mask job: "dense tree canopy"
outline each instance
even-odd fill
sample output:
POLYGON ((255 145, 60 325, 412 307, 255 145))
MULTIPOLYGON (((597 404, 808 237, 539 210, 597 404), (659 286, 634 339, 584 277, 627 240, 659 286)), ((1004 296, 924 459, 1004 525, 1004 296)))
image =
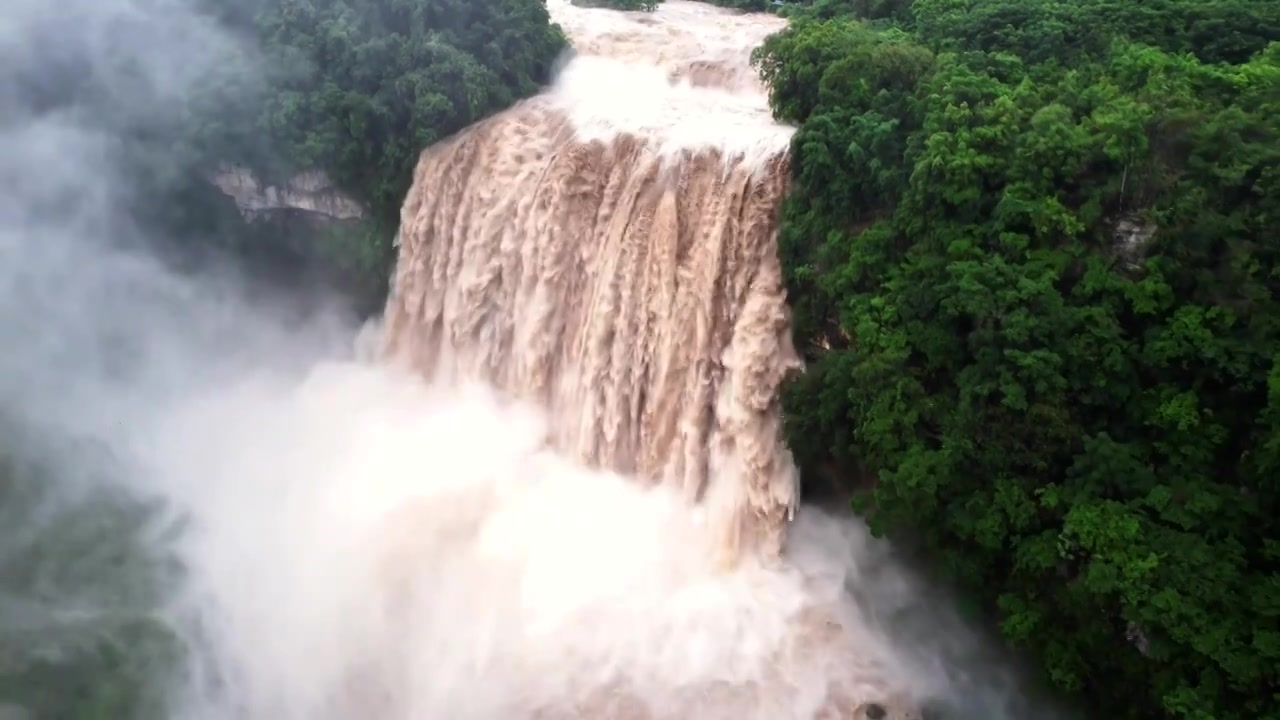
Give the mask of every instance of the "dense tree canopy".
POLYGON ((1280 717, 1280 361, 1280 75, 1280 4, 1265 1, 921 0, 905 2, 820 3, 756 52, 777 116, 801 125, 794 141, 794 191, 786 207, 781 242, 801 342, 808 348, 810 369, 788 392, 790 436, 808 471, 858 475, 875 488, 858 502, 879 532, 910 533, 999 610, 1006 637, 1039 653, 1051 680, 1106 707, 1109 717, 1237 720, 1280 717))
POLYGON ((379 215, 394 220, 409 184, 412 168, 421 149, 534 92, 546 81, 566 39, 550 22, 545 4, 534 0, 280 0, 257 20, 273 68, 300 68, 284 75, 267 93, 261 121, 296 166, 326 168, 345 189, 366 199, 379 215))

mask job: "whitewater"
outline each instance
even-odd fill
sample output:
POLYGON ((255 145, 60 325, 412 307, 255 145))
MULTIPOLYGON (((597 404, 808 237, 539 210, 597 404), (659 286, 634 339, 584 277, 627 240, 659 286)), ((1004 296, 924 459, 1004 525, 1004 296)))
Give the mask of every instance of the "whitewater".
MULTIPOLYGON (((152 519, 136 524, 136 539, 174 568, 145 613, 178 637, 182 652, 163 698, 166 716, 186 720, 905 720, 942 707, 946 718, 1023 718, 1014 673, 844 508, 832 513, 800 504, 798 473, 782 439, 779 388, 801 365, 793 347, 774 238, 793 129, 774 123, 748 53, 785 21, 670 0, 653 13, 625 13, 549 2, 576 49, 548 91, 424 151, 401 215, 399 258, 384 318, 360 328, 325 307, 300 315, 227 279, 179 277, 153 258, 96 240, 111 201, 108 168, 92 166, 97 140, 64 128, 33 127, 9 136, 3 177, 39 176, 0 204, 0 329, 24 341, 0 361, 0 397, 38 437, 87 439, 121 468, 102 480, 99 456, 66 443, 49 452, 62 467, 84 470, 79 487, 106 485, 148 502, 152 519), (38 199, 64 201, 70 189, 82 194, 78 213, 37 214, 38 199)), ((48 625, 117 622, 126 606, 120 595, 86 593, 22 609, 48 625)))

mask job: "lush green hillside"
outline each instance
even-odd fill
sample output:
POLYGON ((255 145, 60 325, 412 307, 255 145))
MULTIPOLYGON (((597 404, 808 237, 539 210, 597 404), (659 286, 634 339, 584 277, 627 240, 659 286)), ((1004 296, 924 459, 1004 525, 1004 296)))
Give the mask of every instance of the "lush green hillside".
POLYGON ((417 157, 421 149, 533 93, 550 78, 552 65, 567 44, 559 28, 551 24, 542 0, 278 0, 254 21, 268 65, 277 75, 261 95, 250 133, 261 130, 271 150, 258 156, 271 161, 280 156, 289 168, 323 167, 343 189, 360 199, 373 211, 372 223, 316 244, 325 264, 340 270, 380 305, 383 284, 390 273, 394 255, 390 244, 417 157))
POLYGON ((266 91, 259 121, 295 165, 326 168, 344 188, 366 200, 379 216, 395 222, 420 149, 534 92, 549 78, 552 65, 565 45, 564 36, 549 21, 545 4, 539 0, 414 0, 280 0, 256 21, 272 68, 301 67, 299 72, 286 72, 266 91))
POLYGON ((1280 717, 1280 263, 1280 4, 1262 1, 922 0, 908 2, 821 2, 756 53, 778 117, 801 124, 794 142, 795 191, 785 210, 781 242, 801 343, 811 367, 788 393, 790 437, 808 472, 856 477, 875 488, 857 501, 879 531, 911 535, 999 612, 1006 637, 1037 652, 1053 682, 1092 701, 1110 717, 1238 720, 1280 717))

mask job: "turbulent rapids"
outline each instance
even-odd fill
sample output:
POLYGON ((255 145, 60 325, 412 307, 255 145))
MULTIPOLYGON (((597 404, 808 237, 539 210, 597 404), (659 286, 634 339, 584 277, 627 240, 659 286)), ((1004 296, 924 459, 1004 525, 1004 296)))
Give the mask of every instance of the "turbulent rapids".
POLYGON ((667 3, 654 15, 554 6, 556 19, 567 26, 579 54, 563 71, 555 88, 424 153, 402 213, 399 262, 386 318, 391 352, 430 377, 476 377, 548 408, 553 445, 582 462, 680 488, 688 499, 709 505, 727 563, 743 551, 776 554, 797 501, 796 471, 780 439, 779 384, 799 363, 789 339, 788 315, 774 243, 774 222, 787 178, 786 152, 791 130, 771 122, 762 89, 754 81, 747 54, 780 23, 771 16, 728 15, 695 3, 667 3))

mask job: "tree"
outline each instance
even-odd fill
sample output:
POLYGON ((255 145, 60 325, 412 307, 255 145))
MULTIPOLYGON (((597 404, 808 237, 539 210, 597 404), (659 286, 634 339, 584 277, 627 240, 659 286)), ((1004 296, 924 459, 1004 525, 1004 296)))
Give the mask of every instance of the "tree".
POLYGON ((300 68, 281 77, 267 97, 263 123, 296 165, 326 168, 344 188, 368 201, 380 217, 394 222, 421 149, 534 92, 549 79, 553 63, 567 44, 558 27, 550 24, 545 4, 539 0, 496 0, 480 3, 457 0, 282 0, 259 20, 265 46, 277 66, 300 68))
POLYGON ((1000 611, 1006 637, 1039 653, 1050 678, 1122 718, 1276 718, 1280 660, 1280 562, 1277 527, 1275 379, 1280 341, 1276 251, 1271 225, 1280 210, 1280 62, 1273 3, 1148 4, 921 0, 897 23, 863 24, 853 2, 841 13, 811 11, 765 43, 756 56, 778 117, 800 124, 793 145, 794 184, 779 237, 802 345, 811 369, 788 390, 788 425, 807 474, 837 469, 873 478, 874 490, 856 501, 878 532, 912 533, 951 571, 1000 611), (1199 42, 1196 27, 1216 27, 1217 44, 1199 42))

